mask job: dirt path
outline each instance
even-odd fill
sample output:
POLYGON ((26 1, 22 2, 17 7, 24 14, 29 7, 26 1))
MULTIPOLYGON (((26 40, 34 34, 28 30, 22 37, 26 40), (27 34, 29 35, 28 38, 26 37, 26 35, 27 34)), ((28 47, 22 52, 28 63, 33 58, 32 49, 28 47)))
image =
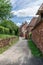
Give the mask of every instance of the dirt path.
POLYGON ((0 65, 43 65, 43 58, 37 58, 33 57, 30 50, 27 45, 27 40, 22 40, 20 37, 20 41, 16 43, 18 44, 14 45, 2 54, 0 54, 0 65))

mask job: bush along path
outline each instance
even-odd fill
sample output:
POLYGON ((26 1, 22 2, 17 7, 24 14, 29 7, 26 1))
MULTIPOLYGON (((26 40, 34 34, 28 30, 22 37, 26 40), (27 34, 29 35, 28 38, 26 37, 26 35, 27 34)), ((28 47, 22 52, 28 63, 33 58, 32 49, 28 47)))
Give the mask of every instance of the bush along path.
POLYGON ((43 65, 43 58, 35 57, 32 56, 31 51, 28 47, 28 45, 27 40, 22 40, 22 38, 20 38, 20 39, 16 44, 11 47, 6 51, 2 54, 0 56, 0 65, 43 65))
POLYGON ((43 57, 43 55, 39 49, 39 47, 38 49, 34 42, 30 39, 28 41, 28 45, 31 50, 31 52, 33 55, 34 56, 39 57, 43 57))

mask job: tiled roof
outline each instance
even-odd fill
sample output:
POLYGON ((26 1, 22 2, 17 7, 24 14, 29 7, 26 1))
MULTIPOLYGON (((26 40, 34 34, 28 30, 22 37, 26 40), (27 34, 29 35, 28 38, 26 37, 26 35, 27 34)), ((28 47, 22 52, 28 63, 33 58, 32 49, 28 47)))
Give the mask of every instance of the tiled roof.
POLYGON ((40 15, 40 13, 43 13, 43 2, 39 9, 37 13, 35 14, 40 15))
POLYGON ((40 21, 40 16, 37 17, 33 17, 31 21, 27 27, 27 28, 32 27, 33 30, 34 28, 40 21))
POLYGON ((30 26, 34 27, 36 25, 38 17, 33 17, 31 21, 28 26, 29 28, 29 26, 32 27, 30 26))
POLYGON ((25 23, 24 23, 20 26, 21 28, 25 25, 27 25, 27 24, 26 20, 25 23))

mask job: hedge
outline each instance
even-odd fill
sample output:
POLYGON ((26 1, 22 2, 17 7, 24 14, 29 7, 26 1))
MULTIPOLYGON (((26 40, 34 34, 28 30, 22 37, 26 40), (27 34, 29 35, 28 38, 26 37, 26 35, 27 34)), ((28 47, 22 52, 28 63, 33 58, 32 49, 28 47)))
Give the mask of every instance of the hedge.
POLYGON ((2 26, 0 26, 0 33, 4 33, 4 27, 2 26))
POLYGON ((4 32, 5 34, 9 34, 9 28, 4 28, 4 32))
POLYGON ((2 26, 0 26, 0 33, 6 34, 4 33, 9 34, 9 28, 6 28, 2 26))

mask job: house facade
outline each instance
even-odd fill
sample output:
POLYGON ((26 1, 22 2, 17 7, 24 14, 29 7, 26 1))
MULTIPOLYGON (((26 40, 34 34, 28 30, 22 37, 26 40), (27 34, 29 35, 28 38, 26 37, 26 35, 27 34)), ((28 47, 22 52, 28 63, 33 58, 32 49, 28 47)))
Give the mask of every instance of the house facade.
POLYGON ((42 4, 37 13, 38 16, 39 14, 40 18, 41 19, 37 19, 40 21, 37 21, 37 22, 33 29, 32 30, 32 39, 35 43, 37 46, 42 52, 43 54, 43 4, 42 4))
POLYGON ((35 18, 34 16, 27 27, 27 38, 29 38, 29 33, 33 31, 32 30, 36 24, 38 20, 39 21, 40 20, 40 16, 36 16, 35 18))
POLYGON ((28 23, 27 22, 23 23, 20 27, 19 32, 20 32, 20 36, 26 38, 27 34, 26 31, 27 33, 27 28, 26 30, 28 23))

